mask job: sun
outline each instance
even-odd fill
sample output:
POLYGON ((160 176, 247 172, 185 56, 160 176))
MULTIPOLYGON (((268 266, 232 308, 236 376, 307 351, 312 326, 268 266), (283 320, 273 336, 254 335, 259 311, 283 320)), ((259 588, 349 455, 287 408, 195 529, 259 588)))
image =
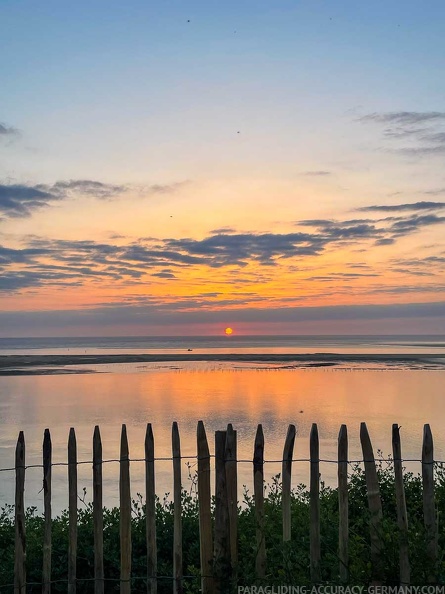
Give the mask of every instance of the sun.
POLYGON ((232 335, 233 331, 233 329, 229 327, 225 328, 225 334, 228 336, 232 335))

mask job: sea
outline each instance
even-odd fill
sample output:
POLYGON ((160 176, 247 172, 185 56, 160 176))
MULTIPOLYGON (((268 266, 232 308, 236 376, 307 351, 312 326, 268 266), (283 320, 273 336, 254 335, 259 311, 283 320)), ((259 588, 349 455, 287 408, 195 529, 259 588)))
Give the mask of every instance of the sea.
POLYGON ((258 424, 262 425, 265 438, 265 478, 270 483, 280 472, 284 441, 289 424, 295 424, 297 432, 293 456, 292 483, 294 487, 308 482, 309 435, 313 424, 317 424, 320 441, 321 480, 335 488, 338 432, 343 423, 348 427, 350 471, 362 457, 359 437, 360 423, 366 422, 376 456, 384 465, 392 452, 391 433, 393 424, 399 424, 406 469, 419 473, 424 425, 430 424, 433 435, 435 461, 445 461, 445 336, 231 336, 202 337, 124 337, 0 338, 0 356, 17 355, 192 354, 221 354, 244 355, 243 361, 184 361, 116 363, 76 365, 75 374, 69 366, 60 366, 55 373, 44 373, 0 375, 0 506, 13 503, 15 448, 19 431, 24 431, 26 447, 25 505, 43 509, 42 476, 42 441, 45 428, 51 431, 53 459, 52 479, 53 509, 56 514, 67 507, 67 443, 70 427, 76 430, 78 460, 79 506, 87 505, 92 495, 91 463, 93 429, 100 426, 103 448, 104 505, 118 506, 119 449, 122 424, 126 425, 130 448, 132 496, 144 495, 144 440, 147 423, 152 423, 155 442, 156 470, 156 491, 161 499, 172 493, 171 428, 174 421, 178 422, 181 444, 183 488, 191 492, 196 488, 196 428, 199 420, 204 421, 211 452, 214 448, 214 434, 231 423, 237 432, 239 501, 252 490, 252 460, 255 434, 258 424), (310 355, 302 364, 279 360, 279 355, 292 354, 318 355, 328 353, 345 355, 337 365, 311 365, 310 355), (349 361, 348 355, 388 355, 388 359, 349 361), (414 355, 421 357, 416 363, 393 361, 391 355, 414 355), (274 355, 273 361, 255 361, 255 354, 274 355))

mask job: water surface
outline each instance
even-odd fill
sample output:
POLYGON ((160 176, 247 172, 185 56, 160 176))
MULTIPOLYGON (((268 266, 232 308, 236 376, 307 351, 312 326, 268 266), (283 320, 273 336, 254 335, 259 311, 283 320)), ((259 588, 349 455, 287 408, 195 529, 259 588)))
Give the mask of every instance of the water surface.
MULTIPOLYGON (((321 458, 335 461, 337 456, 337 437, 341 423, 347 423, 350 437, 350 459, 362 458, 358 437, 360 421, 366 421, 376 453, 378 448, 385 454, 391 453, 391 427, 394 422, 401 425, 403 458, 420 458, 423 423, 430 423, 435 437, 435 459, 443 459, 445 455, 444 371, 425 370, 343 369, 302 369, 243 367, 189 363, 185 366, 146 364, 129 368, 109 365, 104 374, 0 377, 0 468, 13 466, 15 445, 19 429, 25 431, 27 464, 41 464, 41 448, 44 428, 50 428, 53 442, 53 461, 65 462, 68 433, 71 426, 76 428, 79 460, 91 460, 92 432, 97 423, 101 429, 104 459, 118 459, 121 423, 127 423, 131 458, 142 458, 146 422, 153 424, 157 457, 171 457, 171 423, 178 420, 183 456, 196 456, 196 424, 199 419, 204 420, 212 452, 214 431, 224 429, 230 421, 238 433, 238 458, 252 460, 254 437, 257 423, 263 423, 265 438, 265 456, 267 460, 280 460, 288 423, 296 423, 297 431, 294 458, 307 458, 309 432, 313 422, 318 422, 321 458)), ((118 463, 104 464, 104 503, 110 505, 118 503, 118 463)), ((67 467, 54 467, 53 472, 54 506, 56 510, 67 506, 67 467)), ((41 469, 29 469, 27 473, 26 503, 43 507, 41 469)), ((171 491, 172 462, 157 462, 157 493, 171 491)), ((0 473, 0 501, 13 502, 13 472, 0 473)), ((137 462, 131 464, 133 494, 143 491, 143 463, 137 462)), ((86 487, 88 500, 91 495, 91 465, 79 466, 79 491, 86 487)), ((241 462, 239 466, 240 495, 243 483, 251 488, 252 464, 241 462)), ((293 471, 293 484, 308 479, 308 462, 296 462, 293 471)), ((321 464, 322 478, 335 485, 336 465, 328 462, 321 464)), ((189 487, 188 474, 196 471, 193 460, 183 462, 184 486, 189 487)), ((280 463, 268 463, 265 468, 267 478, 281 471, 280 463)), ((416 471, 420 470, 420 464, 407 465, 416 471)))

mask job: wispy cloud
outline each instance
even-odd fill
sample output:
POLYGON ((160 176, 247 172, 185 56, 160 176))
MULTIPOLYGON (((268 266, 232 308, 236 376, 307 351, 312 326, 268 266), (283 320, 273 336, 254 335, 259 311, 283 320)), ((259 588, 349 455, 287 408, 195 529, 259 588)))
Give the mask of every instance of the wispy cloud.
POLYGON ((302 175, 309 176, 320 177, 324 177, 332 175, 332 173, 331 171, 323 170, 316 170, 314 171, 307 171, 302 173, 302 175))
POLYGON ((436 189, 426 190, 422 192, 425 195, 435 196, 439 196, 445 194, 445 188, 438 188, 436 189))
POLYGON ((182 182, 164 185, 156 184, 138 187, 129 184, 120 185, 105 183, 94 180, 84 180, 79 180, 58 181, 51 185, 43 184, 0 184, 0 216, 9 217, 27 217, 37 210, 74 197, 85 196, 101 200, 112 200, 130 192, 134 192, 143 197, 155 194, 167 194, 175 191, 186 182, 182 182))
POLYGON ((408 203, 393 205, 374 205, 357 208, 356 211, 367 212, 392 212, 415 211, 421 211, 440 210, 445 209, 445 202, 418 201, 420 202, 408 203))
POLYGON ((68 181, 59 181, 50 186, 41 185, 37 186, 45 189, 52 194, 64 198, 68 197, 71 194, 76 194, 94 197, 100 199, 108 199, 113 198, 127 191, 129 186, 108 184, 92 180, 70 180, 68 181))
POLYGON ((364 115, 357 120, 361 122, 374 122, 387 124, 414 125, 440 121, 445 121, 445 112, 434 111, 424 112, 402 111, 397 112, 373 113, 364 115))
POLYGON ((10 126, 4 123, 0 122, 0 140, 3 136, 3 138, 7 137, 11 138, 12 137, 16 137, 20 135, 20 133, 18 129, 12 126, 10 126))
POLYGON ((390 150, 409 156, 420 156, 437 155, 445 153, 445 112, 434 111, 424 112, 417 112, 402 111, 398 112, 373 113, 362 116, 356 121, 366 124, 373 124, 388 126, 383 129, 383 137, 398 145, 390 150))

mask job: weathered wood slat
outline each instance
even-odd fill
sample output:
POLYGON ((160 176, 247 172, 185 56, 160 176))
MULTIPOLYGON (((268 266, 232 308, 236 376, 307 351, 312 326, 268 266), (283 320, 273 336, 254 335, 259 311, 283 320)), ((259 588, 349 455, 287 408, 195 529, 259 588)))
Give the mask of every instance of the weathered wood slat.
POLYGON ((95 426, 93 438, 93 521, 94 543, 94 562, 95 594, 104 594, 104 570, 103 547, 103 496, 102 473, 102 445, 99 426, 95 426))
POLYGON ((310 434, 310 567, 311 581, 316 584, 321 581, 321 576, 320 561, 321 557, 320 542, 320 521, 319 476, 320 472, 319 465, 319 441, 317 424, 313 422, 310 434))
POLYGON ((216 591, 220 592, 224 584, 230 584, 231 580, 229 521, 227 495, 225 464, 225 455, 226 431, 215 431, 215 510, 214 555, 214 569, 215 587, 216 591))
POLYGON ((77 477, 77 446, 75 430, 71 428, 69 433, 68 446, 68 479, 69 501, 69 535, 68 558, 68 594, 76 594, 77 538, 77 498, 78 494, 77 477))
POLYGON ((199 513, 200 549, 201 581, 201 588, 202 594, 212 594, 214 587, 212 576, 213 546, 212 529, 211 506, 210 461, 210 453, 204 425, 200 420, 197 427, 197 448, 198 468, 197 487, 198 491, 199 513))
POLYGON ((381 524, 383 515, 378 478, 372 446, 367 428, 366 423, 362 422, 360 428, 360 438, 364 461, 365 474, 367 490, 368 504, 370 512, 370 529, 371 551, 371 567, 372 581, 375 586, 384 583, 383 561, 382 556, 383 546, 381 524))
POLYGON ((256 575, 260 580, 264 579, 266 574, 266 557, 265 534, 264 488, 264 436, 262 426, 260 423, 257 428, 254 447, 253 464, 254 486, 255 519, 256 525, 256 546, 257 548, 255 565, 256 575))
POLYGON ((157 594, 157 558, 156 535, 156 509, 155 486, 154 442, 154 438, 152 428, 152 426, 149 422, 147 425, 145 439, 145 461, 146 515, 146 534, 147 556, 147 594, 157 594))
POLYGON ((292 460, 296 431, 295 425, 290 424, 287 433, 283 452, 282 471, 282 509, 283 531, 283 541, 286 542, 291 540, 291 480, 292 460))
POLYGON ((49 594, 51 591, 51 560, 52 546, 51 542, 52 532, 51 503, 51 486, 52 452, 52 446, 50 433, 49 429, 45 429, 44 433, 43 448, 43 483, 44 505, 44 529, 43 552, 43 570, 42 574, 43 582, 43 586, 42 590, 43 594, 49 594))
POLYGON ((426 542, 426 547, 427 555, 431 565, 431 570, 428 576, 428 580, 431 584, 436 582, 436 574, 435 567, 437 563, 438 553, 438 543, 437 520, 434 496, 434 460, 433 439, 431 430, 429 424, 425 424, 423 434, 422 457, 422 472, 423 494, 423 508, 426 542))
POLYGON ((392 444, 394 465, 395 485, 397 512, 397 518, 399 530, 399 562, 400 582, 402 586, 410 585, 410 567, 408 550, 408 523, 405 493, 403 478, 402 456, 400 434, 399 428, 398 424, 392 424, 392 444))
POLYGON ((20 431, 16 447, 15 458, 15 552, 14 575, 14 594, 26 594, 26 544, 25 521, 24 496, 25 478, 25 441, 23 431, 20 431))
POLYGON ((121 594, 130 594, 131 590, 131 504, 130 477, 130 467, 128 441, 126 429, 126 425, 123 423, 121 433, 120 458, 120 478, 119 482, 120 504, 120 588, 121 594))
POLYGON ((349 524, 348 509, 349 505, 348 480, 348 440, 347 427, 344 423, 340 429, 338 439, 338 487, 339 509, 339 574, 341 583, 347 583, 349 579, 349 554, 348 550, 349 538, 349 524))
POLYGON ((182 594, 183 590, 183 562, 182 539, 182 512, 181 493, 182 489, 181 472, 181 463, 180 440, 178 426, 175 421, 172 426, 172 451, 173 455, 174 505, 174 533, 173 556, 173 590, 174 594, 182 594))
POLYGON ((225 454, 225 459, 226 481, 229 523, 230 556, 232 569, 234 577, 236 575, 236 571, 238 555, 238 542, 237 526, 238 522, 237 477, 237 436, 236 432, 233 428, 232 424, 228 424, 226 435, 225 454))

